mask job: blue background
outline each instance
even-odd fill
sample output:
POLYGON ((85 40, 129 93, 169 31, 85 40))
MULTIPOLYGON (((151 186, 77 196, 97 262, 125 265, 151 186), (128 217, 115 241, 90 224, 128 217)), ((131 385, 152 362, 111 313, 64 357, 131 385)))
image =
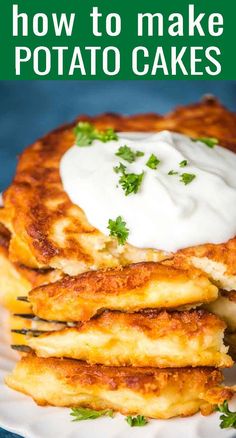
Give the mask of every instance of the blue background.
MULTIPOLYGON (((198 101, 205 94, 213 94, 231 109, 236 111, 236 81, 130 81, 62 81, 34 81, 20 82, 0 81, 0 191, 7 187, 14 173, 16 162, 16 157, 26 146, 45 133, 58 125, 74 119, 77 115, 82 113, 95 114, 103 112, 119 112, 129 114, 141 112, 154 112, 163 113, 172 110, 174 106, 198 101)), ((5 432, 0 429, 0 438, 12 438, 17 436, 5 432)))
POLYGON ((198 100, 206 93, 213 94, 222 100, 222 102, 230 108, 236 110, 236 81, 127 81, 14 81, 0 81, 0 190, 2 190, 9 184, 14 172, 17 154, 26 146, 45 133, 58 125, 74 119, 78 114, 83 113, 95 114, 106 111, 119 112, 130 114, 140 112, 156 112, 163 113, 169 111, 176 105, 190 103, 198 100))

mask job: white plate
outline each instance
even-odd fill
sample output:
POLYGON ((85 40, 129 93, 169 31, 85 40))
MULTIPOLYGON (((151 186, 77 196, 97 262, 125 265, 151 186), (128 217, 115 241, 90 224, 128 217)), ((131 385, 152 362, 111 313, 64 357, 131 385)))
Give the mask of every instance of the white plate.
MULTIPOLYGON (((222 431, 219 427, 219 414, 214 414, 205 418, 199 414, 192 417, 167 420, 152 420, 149 424, 144 427, 136 428, 130 428, 122 415, 116 415, 114 419, 107 418, 103 418, 78 422, 71 422, 70 409, 49 407, 39 407, 30 398, 8 388, 4 383, 4 376, 11 371, 17 359, 17 355, 10 349, 6 326, 6 312, 0 309, 0 327, 4 328, 0 333, 0 426, 9 431, 17 433, 25 438, 53 438, 57 437, 64 438, 176 438, 236 438, 236 432, 232 429, 222 431)), ((236 367, 227 372, 227 384, 232 384, 236 382, 236 367)), ((236 399, 231 405, 232 409, 236 409, 236 399)))

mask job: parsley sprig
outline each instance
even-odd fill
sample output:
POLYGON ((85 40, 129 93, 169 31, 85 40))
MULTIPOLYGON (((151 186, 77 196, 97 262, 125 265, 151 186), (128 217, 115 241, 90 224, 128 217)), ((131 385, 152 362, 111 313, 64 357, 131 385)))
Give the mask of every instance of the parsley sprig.
POLYGON ((104 143, 113 140, 117 141, 118 140, 118 136, 117 135, 112 128, 110 128, 103 130, 99 130, 92 125, 92 124, 88 122, 84 122, 80 121, 74 129, 74 133, 76 138, 76 145, 81 147, 85 147, 90 145, 92 144, 94 140, 99 140, 104 143))
POLYGON ((225 400, 222 405, 219 405, 216 410, 223 414, 222 415, 220 415, 221 424, 220 422, 220 428, 223 429, 232 427, 232 428, 236 429, 236 412, 231 412, 228 406, 228 402, 225 400))
POLYGON ((179 173, 177 171, 171 170, 168 172, 169 173, 167 174, 173 176, 171 175, 176 175, 179 173))
POLYGON ((134 162, 136 158, 144 155, 145 154, 141 151, 134 151, 129 147, 126 145, 122 146, 121 146, 116 153, 116 156, 118 156, 130 163, 134 162))
POLYGON ((124 174, 126 170, 126 166, 121 163, 119 163, 119 165, 114 167, 113 170, 114 168, 115 173, 120 173, 124 174))
POLYGON ((135 155, 136 153, 136 157, 140 157, 144 156, 144 152, 140 151, 136 151, 135 155))
POLYGON ((142 174, 128 173, 124 172, 122 176, 121 176, 119 180, 119 184, 120 184, 125 193, 125 196, 127 196, 132 193, 136 194, 139 190, 143 180, 144 172, 140 173, 142 174))
POLYGON ((114 413, 113 410, 109 409, 97 411, 92 409, 80 407, 76 408, 72 408, 71 411, 70 415, 73 417, 74 417, 72 421, 80 421, 85 420, 94 419, 104 416, 114 417, 114 413))
POLYGON ((196 176, 197 175, 188 173, 184 173, 180 175, 180 181, 184 183, 186 185, 190 184, 196 177, 196 176))
POLYGON ((193 138, 192 140, 196 142, 197 141, 199 141, 205 144, 210 148, 215 148, 213 147, 219 144, 219 140, 217 138, 209 137, 199 137, 197 138, 193 138))
POLYGON ((143 171, 141 174, 129 173, 126 172, 126 166, 125 166, 121 163, 119 163, 119 166, 115 166, 113 169, 116 173, 120 173, 122 174, 119 180, 119 183, 124 191, 126 196, 127 196, 132 193, 137 193, 141 185, 143 179, 144 173, 143 171))
POLYGON ((146 166, 148 166, 150 168, 155 170, 160 162, 160 160, 153 154, 151 154, 147 162, 146 161, 146 166))
POLYGON ((120 245, 124 245, 127 239, 129 234, 129 230, 126 225, 126 223, 121 216, 118 216, 115 220, 109 219, 108 223, 108 227, 107 227, 110 231, 110 236, 116 237, 120 245))
POLYGON ((183 167, 187 166, 188 163, 187 160, 184 160, 180 162, 179 165, 181 167, 183 167))
POLYGON ((148 421, 145 416, 140 415, 135 416, 137 417, 127 416, 125 420, 126 420, 128 424, 132 427, 136 427, 145 426, 148 422, 148 421))

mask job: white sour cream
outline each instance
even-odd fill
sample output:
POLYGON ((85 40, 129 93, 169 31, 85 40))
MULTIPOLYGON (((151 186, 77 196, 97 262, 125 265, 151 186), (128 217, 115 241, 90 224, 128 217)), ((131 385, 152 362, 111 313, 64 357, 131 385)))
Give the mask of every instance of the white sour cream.
POLYGON ((236 235, 236 154, 216 145, 212 150, 201 142, 194 142, 188 137, 180 134, 164 131, 156 134, 124 133, 119 134, 119 140, 106 143, 94 141, 92 145, 87 147, 72 146, 62 158, 60 165, 60 172, 64 189, 73 203, 79 205, 84 211, 90 223, 104 234, 109 236, 108 220, 122 216, 129 230, 128 243, 140 248, 153 248, 172 252, 190 246, 208 243, 222 243, 236 235), (120 174, 115 173, 113 169, 121 161, 127 168, 126 172, 138 173, 145 172, 141 187, 138 193, 126 196, 119 183, 120 174), (144 156, 138 158, 130 164, 119 157, 115 155, 120 146, 128 145, 132 150, 144 152, 144 156), (161 161, 156 170, 151 169, 145 165, 152 153, 161 161), (181 173, 187 173, 196 175, 195 179, 189 184, 185 186, 180 180, 181 173), (179 163, 187 159, 187 166, 180 168, 179 163), (170 170, 178 171, 179 175, 167 175, 170 170))

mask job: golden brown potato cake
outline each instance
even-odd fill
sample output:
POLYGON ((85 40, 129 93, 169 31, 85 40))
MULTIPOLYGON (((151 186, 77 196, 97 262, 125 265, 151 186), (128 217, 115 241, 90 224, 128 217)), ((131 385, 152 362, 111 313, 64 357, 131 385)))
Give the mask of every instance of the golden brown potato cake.
MULTIPOLYGON (((73 124, 58 129, 47 135, 28 148, 21 156, 14 181, 4 195, 4 208, 0 213, 0 221, 4 223, 11 232, 10 255, 11 260, 19 262, 33 268, 58 268, 72 276, 92 268, 97 269, 112 267, 142 261, 159 261, 173 256, 162 251, 150 249, 139 249, 127 244, 122 247, 118 246, 116 239, 104 235, 89 224, 83 211, 72 203, 63 189, 59 173, 59 163, 62 156, 69 147, 74 143, 73 124)), ((206 99, 200 103, 179 108, 170 114, 163 116, 152 114, 125 117, 117 115, 108 114, 95 117, 84 116, 77 120, 86 120, 91 122, 100 129, 111 127, 119 131, 159 131, 166 129, 183 133, 192 137, 210 136, 218 138, 220 144, 236 152, 236 115, 223 107, 220 103, 213 99, 206 99)), ((220 245, 205 245, 191 249, 190 253, 184 252, 184 256, 196 266, 206 271, 224 289, 236 288, 236 238, 227 243, 220 245)))
POLYGON ((0 225, 0 304, 4 306, 10 310, 14 312, 26 312, 30 310, 30 306, 28 303, 22 302, 17 301, 17 296, 26 296, 28 292, 32 287, 30 283, 26 277, 22 273, 19 266, 9 261, 8 256, 8 246, 10 237, 6 231, 3 226, 0 225))
POLYGON ((205 272, 212 281, 220 288, 229 291, 236 289, 236 239, 234 238, 223 244, 216 245, 214 244, 206 244, 184 249, 175 254, 172 259, 165 262, 164 263, 178 267, 185 268, 188 266, 193 266, 205 272))
POLYGON ((195 305, 205 302, 209 302, 216 299, 218 295, 218 289, 212 284, 202 272, 194 269, 184 271, 152 262, 144 262, 117 269, 86 272, 75 277, 67 277, 58 282, 37 288, 30 292, 29 297, 35 315, 48 320, 73 321, 85 321, 105 309, 132 312, 145 308, 172 308, 187 305, 195 305))
POLYGON ((0 224, 0 304, 2 305, 12 312, 19 313, 30 312, 30 306, 27 302, 18 301, 16 297, 23 296, 27 296, 29 291, 33 288, 42 284, 55 281, 62 277, 62 275, 59 271, 50 269, 51 270, 33 270, 17 263, 13 263, 9 260, 8 253, 8 249, 10 238, 10 236, 6 229, 0 224))
POLYGON ((227 367, 232 366, 233 362, 227 354, 227 349, 224 345, 223 340, 225 325, 218 317, 202 310, 175 312, 169 313, 165 311, 160 312, 154 311, 131 314, 107 311, 95 318, 78 326, 48 333, 36 337, 28 336, 27 344, 41 357, 64 357, 83 360, 92 364, 101 364, 109 366, 146 366, 162 368, 171 367, 202 366, 227 367))
POLYGON ((236 291, 227 292, 221 291, 219 298, 215 301, 204 306, 204 308, 217 315, 223 320, 224 320, 226 324, 228 329, 228 333, 236 332, 236 291))
POLYGON ((213 410, 215 405, 231 398, 233 394, 230 388, 221 387, 222 376, 221 372, 212 368, 194 368, 166 369, 123 367, 107 367, 100 365, 91 365, 71 359, 39 358, 35 356, 29 355, 19 361, 11 375, 6 378, 7 386, 31 396, 39 405, 69 406, 67 407, 82 406, 97 409, 112 409, 126 415, 133 415, 138 414, 156 418, 166 418, 191 415, 201 410, 203 414, 208 414, 213 410))

